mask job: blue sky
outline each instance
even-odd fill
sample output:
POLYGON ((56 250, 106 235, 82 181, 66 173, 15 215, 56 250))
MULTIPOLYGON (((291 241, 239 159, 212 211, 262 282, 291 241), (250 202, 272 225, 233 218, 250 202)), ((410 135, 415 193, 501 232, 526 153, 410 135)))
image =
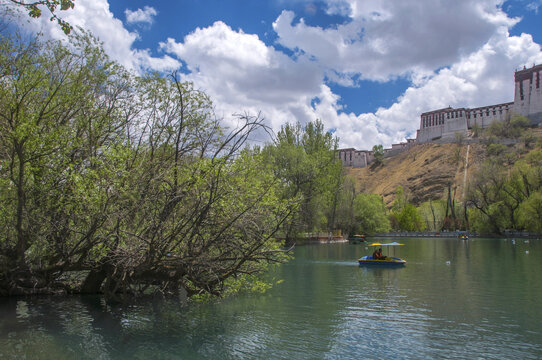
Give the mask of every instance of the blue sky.
MULTIPOLYGON (((306 122, 318 118, 340 138, 340 147, 369 149, 376 144, 390 145, 416 136, 420 113, 450 105, 470 107, 489 105, 513 100, 513 71, 521 66, 542 63, 542 0, 360 0, 195 0, 159 1, 75 0, 75 9, 59 14, 71 23, 88 29, 101 39, 110 56, 135 72, 180 70, 183 80, 193 81, 196 87, 207 92, 214 101, 217 115, 222 118, 225 126, 235 126, 231 114, 247 112, 264 116, 266 123, 276 131, 286 122, 306 122)), ((30 31, 43 31, 48 37, 59 38, 65 36, 44 16, 28 25, 30 31)))

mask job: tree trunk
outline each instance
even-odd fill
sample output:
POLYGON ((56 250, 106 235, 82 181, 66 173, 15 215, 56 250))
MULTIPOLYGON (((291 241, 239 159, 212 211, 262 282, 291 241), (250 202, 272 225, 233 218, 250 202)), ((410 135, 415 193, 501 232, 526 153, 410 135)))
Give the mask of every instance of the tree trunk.
POLYGON ((106 272, 102 269, 98 271, 92 270, 87 276, 81 287, 81 294, 92 294, 99 293, 102 284, 106 277, 106 272))

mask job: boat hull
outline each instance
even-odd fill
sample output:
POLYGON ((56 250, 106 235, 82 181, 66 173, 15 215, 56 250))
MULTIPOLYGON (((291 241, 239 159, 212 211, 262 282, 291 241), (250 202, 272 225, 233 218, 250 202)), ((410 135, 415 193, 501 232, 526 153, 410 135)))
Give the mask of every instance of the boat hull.
POLYGON ((372 256, 365 256, 357 260, 358 261, 360 266, 366 266, 364 265, 375 266, 404 266, 406 263, 406 261, 402 259, 394 257, 387 257, 384 259, 373 259, 372 256))

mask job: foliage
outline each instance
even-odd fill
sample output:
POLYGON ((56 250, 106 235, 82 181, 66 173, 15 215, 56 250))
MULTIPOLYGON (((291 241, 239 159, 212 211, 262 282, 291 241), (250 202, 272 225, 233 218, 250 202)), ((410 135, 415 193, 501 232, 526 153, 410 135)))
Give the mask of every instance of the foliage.
POLYGON ((465 136, 464 132, 456 132, 455 135, 455 142, 460 145, 465 141, 465 136))
POLYGON ((487 153, 488 155, 493 157, 497 157, 505 153, 507 149, 507 146, 503 144, 489 144, 487 147, 487 153))
POLYGON ((539 190, 529 195, 530 196, 521 203, 518 209, 518 225, 522 228, 528 231, 538 233, 542 233, 542 191, 539 190))
POLYGON ((274 236, 297 207, 283 197, 284 189, 274 175, 274 170, 260 152, 245 147, 247 138, 263 126, 261 118, 247 115, 238 116, 239 127, 229 130, 221 128, 213 113, 211 100, 191 84, 179 82, 174 74, 169 79, 153 74, 141 78, 135 77, 107 58, 95 40, 87 34, 74 34, 69 50, 59 43, 25 42, 10 36, 1 39, 0 142, 0 294, 30 294, 43 292, 66 291, 89 293, 104 292, 110 297, 151 292, 174 293, 183 287, 190 296, 201 294, 222 295, 234 278, 252 281, 258 287, 258 275, 271 264, 283 262, 288 256, 274 236), (68 283, 67 274, 84 276, 82 283, 68 283))
POLYGON ((527 128, 530 124, 529 120, 525 116, 515 115, 514 117, 508 118, 503 121, 496 121, 492 122, 490 126, 486 129, 486 133, 488 137, 494 136, 500 138, 520 138, 524 132, 525 128, 527 128))
POLYGON ((426 228, 432 231, 441 231, 443 228, 445 216, 446 205, 446 201, 442 200, 435 201, 429 201, 422 203, 418 209, 419 213, 423 220, 426 228))
POLYGON ((381 145, 374 145, 372 150, 373 152, 374 160, 376 164, 382 164, 382 163, 384 159, 385 152, 384 151, 383 145, 379 144, 381 145))
POLYGON ((354 209, 356 224, 356 232, 367 234, 371 234, 390 231, 391 227, 385 205, 381 196, 376 194, 365 194, 361 193, 355 197, 354 204, 354 209))
POLYGON ((288 242, 304 232, 318 231, 322 229, 333 229, 339 189, 342 183, 342 165, 336 155, 337 139, 332 137, 331 133, 325 132, 323 124, 319 119, 314 122, 309 122, 303 129, 300 123, 284 125, 278 134, 275 144, 266 146, 264 150, 266 161, 271 164, 276 178, 281 182, 281 200, 290 202, 297 203, 299 208, 282 229, 288 242))
POLYGON ((472 133, 474 138, 478 138, 481 135, 482 131, 482 127, 476 123, 472 125, 472 133))
POLYGON ((356 196, 356 179, 352 177, 346 176, 341 187, 338 195, 336 217, 336 223, 335 221, 336 228, 342 229, 343 233, 348 234, 353 234, 357 232, 357 221, 355 216, 354 203, 356 196))
POLYGON ((531 151, 521 160, 508 162, 488 161, 480 168, 469 185, 468 196, 468 203, 471 208, 469 212, 472 228, 479 232, 496 233, 501 233, 507 230, 519 230, 540 231, 541 223, 539 201, 542 188, 542 150, 536 149, 531 151))
POLYGON ((393 228, 397 230, 410 231, 420 231, 424 229, 425 225, 422 218, 418 212, 417 208, 413 204, 409 203, 407 194, 405 192, 402 186, 398 186, 396 190, 395 199, 392 208, 390 220, 393 228))

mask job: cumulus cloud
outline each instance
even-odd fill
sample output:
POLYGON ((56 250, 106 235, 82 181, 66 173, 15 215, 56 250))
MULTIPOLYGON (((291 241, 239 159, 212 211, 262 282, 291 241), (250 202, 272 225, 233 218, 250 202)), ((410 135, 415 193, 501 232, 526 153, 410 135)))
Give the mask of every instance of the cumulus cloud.
POLYGON ((273 24, 281 45, 312 55, 323 65, 335 71, 345 74, 360 74, 362 79, 386 81, 395 76, 403 76, 417 70, 432 70, 456 62, 463 56, 477 50, 481 46, 492 36, 496 28, 512 26, 517 20, 509 18, 500 8, 501 0, 459 0, 455 1, 411 0, 396 1, 392 0, 328 0, 328 12, 348 15, 349 22, 328 28, 308 26, 302 17, 296 23, 296 15, 291 11, 283 11, 273 24))
POLYGON ((185 37, 183 43, 170 38, 160 46, 166 51, 185 61, 190 73, 183 75, 183 80, 192 81, 209 94, 216 104, 219 115, 229 118, 231 114, 245 111, 255 114, 261 111, 272 127, 276 130, 286 122, 314 120, 316 115, 310 101, 322 93, 323 72, 315 63, 303 56, 293 59, 262 42, 257 35, 247 34, 240 30, 236 31, 221 21, 217 21, 210 27, 197 29, 185 37))
MULTIPOLYGON (((167 56, 159 57, 153 57, 148 50, 143 50, 134 48, 134 43, 138 38, 138 34, 127 30, 120 19, 115 18, 109 8, 109 4, 107 0, 78 0, 74 8, 67 11, 59 11, 57 14, 75 28, 80 27, 89 31, 103 42, 103 46, 106 52, 110 57, 129 69, 136 71, 150 69, 161 71, 168 69, 175 69, 180 67, 181 63, 177 60, 167 56)), ((47 37, 55 39, 65 39, 65 35, 57 24, 50 21, 44 7, 44 14, 38 19, 33 19, 30 23, 35 29, 42 32, 47 37)))
POLYGON ((136 23, 143 23, 152 24, 154 19, 153 17, 157 15, 157 11, 152 7, 146 6, 142 9, 138 9, 134 11, 126 8, 125 13, 127 23, 131 24, 136 23))

